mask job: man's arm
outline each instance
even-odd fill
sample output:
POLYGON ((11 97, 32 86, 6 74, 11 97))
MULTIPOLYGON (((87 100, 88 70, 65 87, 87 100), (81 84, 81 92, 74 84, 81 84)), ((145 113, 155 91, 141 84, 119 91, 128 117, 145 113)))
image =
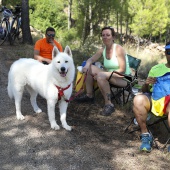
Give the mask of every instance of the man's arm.
POLYGON ((151 86, 149 86, 155 84, 156 80, 156 78, 154 77, 148 77, 145 82, 145 83, 142 87, 142 92, 150 92, 151 86))
POLYGON ((39 50, 34 50, 34 59, 39 60, 37 61, 44 62, 42 61, 49 63, 51 63, 51 60, 43 57, 39 55, 41 54, 40 53, 39 50))

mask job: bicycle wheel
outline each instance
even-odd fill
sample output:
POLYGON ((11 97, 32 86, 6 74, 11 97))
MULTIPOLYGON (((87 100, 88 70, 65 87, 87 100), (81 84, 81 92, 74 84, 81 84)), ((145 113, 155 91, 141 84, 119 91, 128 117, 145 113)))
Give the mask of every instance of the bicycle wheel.
POLYGON ((22 43, 23 38, 22 37, 22 31, 20 27, 20 24, 18 20, 15 20, 12 25, 11 30, 11 44, 15 43, 14 42, 14 41, 18 43, 22 43))
POLYGON ((23 29, 19 28, 17 34, 16 33, 16 38, 18 41, 18 43, 22 43, 23 41, 23 37, 22 30, 23 29))
POLYGON ((8 29, 7 22, 6 21, 2 21, 0 24, 1 26, 1 30, 2 28, 0 35, 0 45, 4 44, 5 41, 9 38, 8 35, 9 34, 8 31, 7 27, 8 29))

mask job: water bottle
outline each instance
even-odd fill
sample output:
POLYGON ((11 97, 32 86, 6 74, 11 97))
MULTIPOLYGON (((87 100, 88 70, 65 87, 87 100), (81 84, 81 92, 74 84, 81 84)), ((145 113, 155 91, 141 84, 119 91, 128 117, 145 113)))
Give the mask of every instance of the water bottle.
POLYGON ((77 68, 80 73, 82 73, 83 66, 78 66, 77 68))
POLYGON ((97 66, 99 68, 103 69, 102 64, 99 62, 95 62, 95 66, 97 66))
POLYGON ((86 65, 86 61, 83 61, 82 63, 82 67, 84 67, 86 65))

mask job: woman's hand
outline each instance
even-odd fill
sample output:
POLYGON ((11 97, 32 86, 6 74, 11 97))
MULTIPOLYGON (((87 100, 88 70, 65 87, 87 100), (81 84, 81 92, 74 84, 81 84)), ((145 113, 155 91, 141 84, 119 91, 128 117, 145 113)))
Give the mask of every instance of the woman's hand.
POLYGON ((83 67, 82 72, 85 73, 89 70, 89 66, 87 64, 83 67))

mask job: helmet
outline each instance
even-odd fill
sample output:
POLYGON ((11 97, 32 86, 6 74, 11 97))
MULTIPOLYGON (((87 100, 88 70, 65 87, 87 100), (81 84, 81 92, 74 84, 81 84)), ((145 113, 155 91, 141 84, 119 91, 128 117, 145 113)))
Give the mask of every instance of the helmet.
POLYGON ((8 9, 5 9, 3 12, 3 16, 6 17, 11 17, 12 15, 12 11, 8 9))

